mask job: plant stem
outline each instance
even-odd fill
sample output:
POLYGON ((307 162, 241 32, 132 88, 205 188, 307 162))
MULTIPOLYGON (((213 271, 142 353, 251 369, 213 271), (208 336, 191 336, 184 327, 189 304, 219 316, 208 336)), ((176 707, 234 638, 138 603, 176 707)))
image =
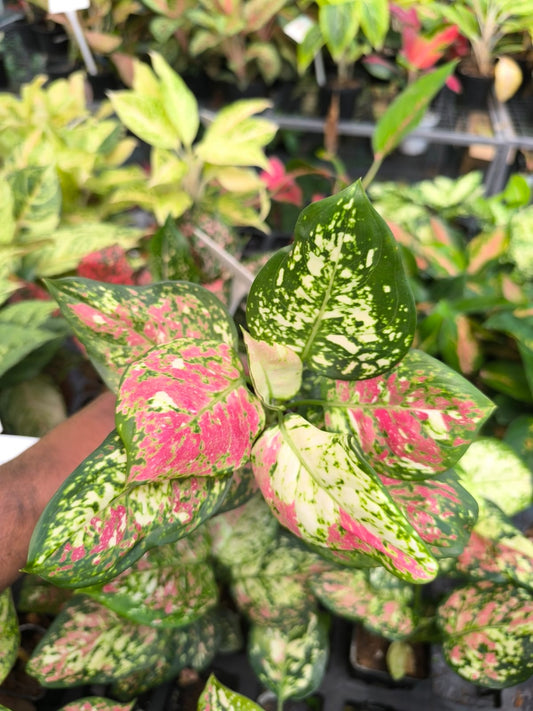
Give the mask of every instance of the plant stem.
POLYGON ((280 698, 278 695, 277 700, 277 711, 283 711, 284 701, 283 703, 283 698, 280 698))
POLYGON ((369 169, 365 175, 362 180, 362 187, 366 190, 376 176, 384 160, 384 156, 378 156, 374 155, 373 161, 369 169))

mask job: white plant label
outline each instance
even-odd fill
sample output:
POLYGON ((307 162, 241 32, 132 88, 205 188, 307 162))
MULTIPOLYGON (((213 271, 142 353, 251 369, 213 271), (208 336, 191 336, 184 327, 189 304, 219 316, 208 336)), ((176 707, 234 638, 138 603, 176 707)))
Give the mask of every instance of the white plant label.
POLYGON ((48 9, 51 14, 65 13, 80 10, 88 9, 90 5, 89 0, 48 0, 48 9))

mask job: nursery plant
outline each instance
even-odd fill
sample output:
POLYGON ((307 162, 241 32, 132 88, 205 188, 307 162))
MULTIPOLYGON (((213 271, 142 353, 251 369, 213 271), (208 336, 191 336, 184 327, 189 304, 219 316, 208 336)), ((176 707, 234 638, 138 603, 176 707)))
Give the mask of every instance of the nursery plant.
POLYGON ((416 341, 420 348, 444 361, 476 383, 500 405, 497 423, 509 425, 512 419, 531 413, 533 372, 531 366, 531 251, 528 245, 532 215, 529 189, 522 176, 514 175, 502 193, 488 198, 483 194, 482 173, 473 172, 455 180, 442 177, 399 188, 395 183, 375 184, 370 190, 376 208, 386 220, 405 250, 419 313, 418 329, 416 341))
POLYGON ((215 62, 217 79, 235 84, 239 91, 244 92, 255 82, 262 80, 267 87, 284 74, 293 73, 296 60, 290 42, 282 31, 283 17, 288 0, 236 0, 226 3, 221 3, 214 0, 204 0, 187 10, 186 17, 189 24, 190 39, 188 47, 191 56, 208 62, 215 62))
MULTIPOLYGON (((477 519, 478 504, 465 487, 470 466, 459 476, 454 470, 494 409, 492 402, 456 371, 412 346, 416 323, 415 305, 397 243, 358 182, 339 193, 305 208, 297 221, 293 246, 278 251, 255 278, 247 303, 245 328, 239 334, 231 317, 211 293, 189 282, 163 282, 140 287, 111 285, 80 278, 47 279, 47 286, 106 384, 117 393, 116 430, 69 477, 45 510, 32 538, 26 572, 73 593, 30 659, 27 670, 46 686, 109 682, 112 696, 126 702, 185 667, 207 668, 216 652, 236 644, 227 637, 229 611, 222 606, 224 586, 250 622, 249 655, 261 680, 276 692, 278 700, 309 695, 319 685, 327 656, 327 617, 317 600, 335 609, 335 593, 370 584, 390 590, 371 613, 398 627, 398 598, 409 599, 409 587, 429 583, 464 552, 477 519)), ((484 580, 442 608, 443 628, 455 669, 469 678, 500 687, 527 677, 531 672, 525 648, 531 635, 531 557, 525 553, 524 571, 510 579, 503 568, 489 590, 484 580), (513 622, 504 637, 476 628, 473 648, 452 644, 466 615, 453 616, 463 606, 490 621, 495 600, 513 622)), ((231 698, 213 680, 205 692, 216 707, 231 708, 231 698)))

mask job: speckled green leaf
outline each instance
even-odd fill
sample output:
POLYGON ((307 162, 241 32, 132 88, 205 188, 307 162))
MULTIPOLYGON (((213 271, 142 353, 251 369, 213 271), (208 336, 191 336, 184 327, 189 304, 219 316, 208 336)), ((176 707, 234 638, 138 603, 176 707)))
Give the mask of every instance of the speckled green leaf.
POLYGON ((489 501, 482 501, 480 507, 480 514, 468 543, 456 562, 456 569, 461 573, 466 574, 473 579, 488 579, 498 582, 511 582, 533 590, 533 540, 522 534, 496 505, 489 501))
POLYGON ((521 458, 517 456, 511 447, 506 443, 494 437, 483 437, 472 444, 457 464, 455 468, 460 478, 462 485, 476 498, 483 497, 492 501, 498 505, 506 515, 511 516, 530 506, 533 500, 533 474, 521 458))
POLYGON ((250 662, 260 681, 281 700, 302 698, 313 693, 319 686, 323 678, 329 653, 328 622, 326 616, 311 613, 306 625, 283 629, 260 625, 253 625, 250 632, 248 651, 250 662))
POLYGON ((503 688, 515 685, 527 679, 533 672, 533 595, 522 588, 486 582, 461 587, 452 593, 438 609, 438 620, 444 635, 443 650, 447 661, 459 675, 477 684, 491 688, 503 688))
POLYGON ((200 698, 198 708, 204 709, 204 711, 261 711, 262 708, 249 699, 231 690, 219 682, 212 673, 208 679, 200 698))
POLYGON ((372 556, 390 571, 407 580, 422 582, 428 582, 436 576, 437 564, 426 546, 395 504, 378 477, 363 459, 358 457, 351 447, 349 438, 339 434, 331 434, 318 429, 297 415, 289 415, 285 421, 266 430, 253 447, 252 460, 255 475, 265 499, 280 522, 296 535, 308 542, 337 550, 355 550, 372 556))
POLYGON ((136 623, 155 626, 181 627, 189 624, 203 615, 218 603, 218 589, 213 570, 206 558, 194 558, 187 560, 187 553, 191 551, 194 534, 171 544, 156 547, 146 552, 136 563, 109 582, 94 588, 85 588, 84 592, 95 598, 102 604, 136 623))
POLYGON ((17 227, 22 233, 18 236, 19 241, 27 241, 42 235, 48 235, 53 232, 59 222, 61 206, 61 189, 55 166, 42 167, 36 166, 28 166, 7 175, 7 180, 10 186, 14 200, 13 211, 17 227))
POLYGON ((462 552, 470 537, 471 532, 477 518, 478 506, 476 501, 459 483, 457 475, 451 470, 442 474, 437 478, 428 479, 423 482, 408 482, 381 476, 381 481, 386 487, 393 500, 404 513, 407 519, 436 557, 453 557, 462 552))
POLYGON ((120 377, 127 364, 135 360, 152 347, 183 337, 202 339, 211 338, 230 344, 237 343, 237 333, 232 319, 218 298, 198 285, 182 282, 162 282, 145 286, 133 286, 111 285, 79 278, 66 278, 47 282, 47 286, 58 302, 63 314, 86 349, 90 358, 106 382, 114 391, 117 387, 120 377))
POLYGON ((250 374, 255 391, 262 401, 269 404, 276 400, 287 400, 293 397, 299 391, 302 380, 302 363, 298 355, 288 347, 277 344, 270 345, 265 342, 254 339, 245 331, 243 331, 244 342, 247 350, 250 374))
POLYGON ((334 614, 352 621, 362 621, 365 626, 389 639, 404 638, 413 632, 417 623, 417 618, 413 603, 414 596, 413 586, 388 573, 382 567, 371 571, 335 569, 320 573, 311 579, 312 590, 324 606, 334 614), (386 585, 383 579, 387 575, 386 585))
POLYGON ((262 269, 251 288, 247 304, 247 324, 251 335, 258 340, 285 345, 297 352, 305 365, 331 378, 353 379, 373 377, 388 370, 404 356, 412 341, 416 320, 414 303, 402 265, 398 246, 385 222, 372 207, 358 182, 337 194, 312 204, 302 210, 296 225, 293 249, 278 252, 262 269))
POLYGON ((92 696, 88 696, 66 704, 59 709, 59 711, 129 711, 133 708, 135 701, 124 704, 108 698, 92 696))
POLYGON ((172 637, 173 630, 137 625, 120 617, 94 600, 81 595, 73 598, 52 623, 46 634, 38 644, 27 665, 27 672, 46 687, 64 687, 84 683, 105 683, 147 668, 156 663, 158 656, 163 654, 172 637))
POLYGON ((158 686, 167 681, 174 678, 184 669, 204 670, 212 661, 217 650, 219 642, 218 620, 213 612, 210 612, 184 628, 168 628, 169 635, 165 637, 166 645, 152 665, 141 669, 125 677, 115 680, 111 687, 111 694, 120 699, 130 699, 158 686))
POLYGON ((128 455, 128 482, 142 482, 189 476, 217 476, 231 474, 249 461, 252 443, 264 425, 264 411, 258 399, 247 389, 243 370, 237 353, 225 342, 182 338, 176 341, 152 349, 125 369, 119 388, 116 411, 117 429, 125 444, 128 455))
POLYGON ((238 571, 240 575, 256 575, 266 551, 270 551, 274 547, 278 535, 279 525, 261 495, 257 494, 246 503, 237 508, 218 514, 207 521, 206 525, 210 533, 212 553, 219 564, 225 568, 238 571))
POLYGON ((289 627, 303 624, 308 619, 309 611, 316 608, 316 602, 308 584, 309 578, 326 567, 318 555, 303 547, 295 537, 282 534, 270 548, 264 549, 256 569, 232 566, 232 595, 240 611, 256 624, 289 627))
POLYGON ((20 636, 18 620, 12 596, 11 590, 9 588, 0 593, 0 683, 6 678, 16 660, 20 642, 20 636))
POLYGON ((67 587, 88 587, 109 581, 130 566, 152 547, 175 541, 191 532, 213 513, 224 497, 231 478, 194 477, 128 488, 126 484, 126 455, 115 432, 67 478, 67 479, 54 496, 40 518, 31 539, 26 570, 37 574, 53 583, 67 587))
POLYGON ((419 350, 411 350, 390 373, 358 382, 323 381, 324 396, 327 400, 326 425, 329 430, 355 435, 364 454, 377 472, 398 478, 421 479, 444 471, 453 465, 463 454, 483 423, 494 409, 493 403, 462 376, 439 361, 419 350))

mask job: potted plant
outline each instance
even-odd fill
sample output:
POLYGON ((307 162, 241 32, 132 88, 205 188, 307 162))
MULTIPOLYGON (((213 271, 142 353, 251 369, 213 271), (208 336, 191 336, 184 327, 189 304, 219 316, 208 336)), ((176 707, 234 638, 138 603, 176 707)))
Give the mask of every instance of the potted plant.
MULTIPOLYGON (((477 505, 450 469, 465 454, 494 405, 460 375, 425 353, 410 348, 415 329, 415 308, 396 243, 358 183, 341 192, 303 210, 296 228, 293 248, 277 253, 257 276, 248 299, 246 331, 241 346, 230 317, 216 299, 196 285, 177 281, 127 288, 75 278, 48 281, 48 286, 107 384, 117 392, 117 430, 69 478, 51 502, 34 533, 27 570, 75 592, 36 651, 27 669, 48 686, 113 681, 113 693, 126 701, 184 666, 203 668, 226 641, 219 624, 224 618, 208 561, 210 547, 228 574, 222 577, 253 624, 249 653, 280 699, 309 694, 319 682, 325 663, 326 622, 313 601, 323 575, 344 573, 358 579, 353 566, 387 571, 407 584, 429 583, 438 573, 440 556, 458 558, 476 518, 477 505), (237 353, 245 347, 252 382, 247 381, 237 353), (438 507, 419 491, 432 488, 438 507), (254 478, 242 468, 251 456, 254 478), (291 672, 283 664, 293 657, 291 672), (147 590, 156 597, 148 605, 147 590)), ((527 593, 518 593, 525 604, 519 616, 528 610, 527 593)))
POLYGON ((371 3, 349 3, 321 2, 316 5, 311 5, 307 13, 311 21, 310 26, 303 39, 297 46, 297 66, 300 74, 306 72, 318 53, 325 47, 334 66, 335 76, 316 77, 328 96, 326 114, 328 118, 327 123, 330 128, 325 137, 326 148, 331 154, 336 154, 337 132, 337 124, 340 118, 350 118, 354 108, 354 97, 360 92, 360 82, 355 75, 355 68, 358 60, 373 49, 379 50, 383 45, 390 23, 388 2, 380 1, 371 3), (341 114, 341 103, 346 107, 341 114))
POLYGON ((290 60, 293 54, 289 41, 282 32, 281 17, 288 0, 276 0, 272 2, 252 2, 248 0, 238 0, 228 3, 220 3, 215 0, 204 0, 189 9, 186 15, 190 30, 188 50, 193 59, 198 57, 207 62, 218 59, 216 78, 235 86, 238 95, 232 98, 240 98, 244 95, 264 97, 274 81, 288 73, 295 64, 290 60), (254 83, 259 84, 254 90, 254 83))
POLYGON ((482 106, 494 79, 494 72, 498 57, 514 53, 522 45, 521 34, 529 34, 533 17, 533 8, 529 2, 514 5, 498 0, 461 0, 461 2, 447 3, 437 2, 432 5, 432 10, 458 27, 462 35, 468 40, 470 52, 460 63, 461 80, 464 84, 470 76, 483 80, 474 84, 483 87, 481 94, 477 93, 472 85, 464 86, 463 98, 472 107, 482 106))

